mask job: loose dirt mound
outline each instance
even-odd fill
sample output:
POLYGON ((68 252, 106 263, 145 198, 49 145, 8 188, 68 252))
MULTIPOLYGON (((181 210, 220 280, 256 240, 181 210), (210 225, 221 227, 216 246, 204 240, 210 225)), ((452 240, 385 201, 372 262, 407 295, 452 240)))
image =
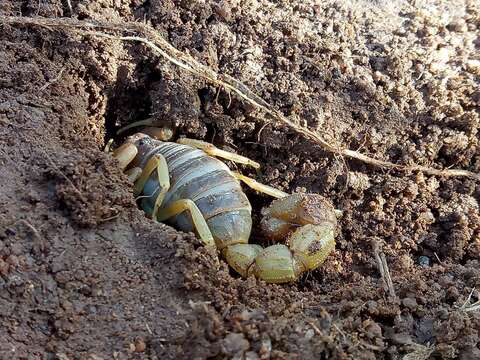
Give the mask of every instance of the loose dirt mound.
MULTIPOLYGON (((2 186, 0 193, 0 358, 27 359, 225 358, 268 359, 348 358, 361 359, 479 359, 480 311, 470 305, 479 299, 480 274, 479 183, 465 178, 444 179, 417 173, 391 171, 335 156, 288 128, 270 125, 259 111, 228 92, 180 70, 141 45, 75 35, 65 30, 3 23, 0 35, 0 178, 2 186), (258 161, 263 167, 261 173, 242 172, 287 192, 306 191, 326 195, 344 214, 339 226, 336 251, 321 268, 288 285, 269 285, 253 278, 241 279, 198 244, 197 239, 146 219, 136 207, 129 183, 102 148, 120 126, 149 117, 175 127, 178 134, 203 139, 258 161)), ((476 2, 448 1, 412 6, 405 3, 342 3, 242 1, 132 1, 116 6, 107 1, 31 1, 2 1, 0 14, 50 18, 71 17, 85 21, 145 21, 174 46, 218 72, 235 76, 294 122, 315 131, 335 145, 358 150, 373 157, 405 165, 414 163, 437 168, 456 167, 480 173, 478 138, 480 98, 480 8, 476 2)), ((246 189, 254 209, 254 221, 258 225, 260 209, 271 200, 246 189)), ((251 240, 266 245, 257 229, 251 240)))

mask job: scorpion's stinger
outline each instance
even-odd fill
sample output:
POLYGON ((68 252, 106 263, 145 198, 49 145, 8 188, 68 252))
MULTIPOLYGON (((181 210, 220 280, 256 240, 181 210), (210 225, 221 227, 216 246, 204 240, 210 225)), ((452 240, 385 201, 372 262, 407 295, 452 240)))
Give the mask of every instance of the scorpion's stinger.
POLYGON ((190 214, 194 228, 197 232, 201 240, 208 246, 215 246, 215 242, 211 232, 205 219, 195 203, 189 199, 182 199, 174 202, 168 207, 159 211, 157 217, 158 221, 164 221, 183 212, 183 211, 188 210, 190 214))
POLYGON ((243 182, 252 189, 262 193, 264 193, 273 197, 278 198, 283 198, 288 196, 289 194, 286 193, 280 190, 264 184, 260 183, 253 179, 243 175, 237 172, 233 172, 233 175, 239 180, 243 182))
POLYGON ((326 257, 335 249, 334 230, 334 224, 330 223, 324 223, 322 224, 307 224, 297 229, 289 238, 290 247, 294 255, 303 265, 307 271, 312 270, 316 268, 325 261, 326 257))
POLYGON ((260 169, 260 164, 246 157, 217 148, 216 146, 207 142, 199 140, 187 138, 182 138, 177 141, 177 143, 190 146, 202 150, 210 156, 217 157, 229 160, 234 162, 251 166, 256 169, 260 169))

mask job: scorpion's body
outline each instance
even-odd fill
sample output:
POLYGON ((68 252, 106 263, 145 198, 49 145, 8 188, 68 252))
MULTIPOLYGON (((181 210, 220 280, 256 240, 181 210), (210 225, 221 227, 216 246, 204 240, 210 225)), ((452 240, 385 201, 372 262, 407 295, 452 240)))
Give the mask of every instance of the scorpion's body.
POLYGON ((268 282, 286 282, 296 280, 303 272, 317 268, 334 248, 334 232, 336 221, 334 210, 328 201, 316 194, 287 194, 232 171, 222 162, 212 156, 218 156, 256 167, 257 163, 240 155, 228 153, 202 141, 190 139, 181 139, 182 144, 157 140, 147 135, 140 133, 130 137, 124 145, 117 149, 115 154, 122 168, 129 167, 128 174, 135 183, 135 190, 143 210, 158 221, 166 220, 179 229, 187 232, 196 231, 205 244, 216 246, 232 267, 243 276, 254 275, 268 282), (266 248, 248 242, 252 226, 250 202, 242 190, 239 179, 256 190, 281 198, 263 212, 262 228, 266 236, 276 241, 283 241, 287 244, 272 245, 266 248))
MULTIPOLYGON (((137 166, 143 168, 154 153, 164 156, 168 166, 170 181, 170 188, 165 195, 160 210, 167 208, 174 202, 181 199, 190 199, 197 205, 209 227, 214 239, 222 239, 222 243, 247 243, 252 227, 250 202, 244 193, 239 182, 229 168, 221 161, 208 155, 203 151, 186 145, 170 142, 165 142, 147 137, 137 143, 141 161, 137 166)), ((153 172, 143 189, 144 196, 141 200, 141 206, 147 214, 151 214, 157 194, 160 190, 156 176, 153 172)), ((168 220, 170 223, 182 231, 189 232, 194 230, 191 222, 187 213, 184 212, 168 220)))

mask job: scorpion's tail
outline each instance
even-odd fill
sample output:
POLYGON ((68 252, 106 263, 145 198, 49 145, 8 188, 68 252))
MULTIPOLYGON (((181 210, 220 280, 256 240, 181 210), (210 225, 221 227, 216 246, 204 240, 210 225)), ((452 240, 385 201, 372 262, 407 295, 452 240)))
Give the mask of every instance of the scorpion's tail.
POLYGON ((319 195, 313 194, 294 194, 285 198, 274 201, 270 207, 263 212, 265 217, 262 223, 262 229, 272 240, 279 241, 287 239, 286 244, 276 244, 263 249, 259 245, 243 243, 231 245, 224 248, 223 254, 230 266, 245 277, 251 274, 269 283, 280 283, 294 281, 304 272, 317 268, 334 249, 335 245, 334 239, 336 224, 336 218, 334 209, 328 201, 319 195))

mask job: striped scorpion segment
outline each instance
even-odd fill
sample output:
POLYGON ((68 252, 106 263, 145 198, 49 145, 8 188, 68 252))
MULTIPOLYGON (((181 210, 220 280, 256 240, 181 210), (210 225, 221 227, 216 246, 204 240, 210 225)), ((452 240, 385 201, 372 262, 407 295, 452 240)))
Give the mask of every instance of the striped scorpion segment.
POLYGON ((325 198, 316 194, 287 194, 232 171, 221 161, 211 156, 209 152, 228 159, 257 167, 255 162, 235 154, 228 153, 211 145, 197 140, 181 139, 182 144, 160 141, 141 133, 131 136, 114 154, 124 169, 129 163, 129 174, 149 171, 141 181, 142 175, 134 176, 140 205, 148 215, 155 213, 157 220, 167 219, 170 224, 185 232, 196 231, 206 244, 213 238, 215 245, 232 268, 245 277, 253 275, 267 282, 276 283, 295 281, 304 272, 317 268, 333 250, 335 245, 334 236, 336 225, 335 210, 325 198), (261 212, 264 217, 260 225, 266 237, 282 243, 263 248, 259 245, 248 243, 252 225, 250 202, 242 190, 239 179, 254 189, 279 198, 261 212), (152 171, 152 158, 154 166, 158 171, 152 171))
MULTIPOLYGON (((167 163, 170 180, 170 188, 166 194, 160 210, 169 207, 173 202, 183 199, 191 199, 197 206, 207 223, 219 249, 223 248, 232 243, 247 243, 252 227, 250 202, 244 193, 239 182, 228 167, 221 161, 208 155, 201 150, 185 145, 169 142, 163 142, 148 137, 138 141, 137 146, 140 156, 140 162, 137 166, 143 168, 151 156, 155 154, 163 155, 167 163)), ((152 213, 155 200, 160 190, 155 173, 152 173, 144 187, 140 205, 148 215, 152 213)), ((182 212, 167 221, 181 231, 190 232, 194 230, 188 213, 182 212)))

